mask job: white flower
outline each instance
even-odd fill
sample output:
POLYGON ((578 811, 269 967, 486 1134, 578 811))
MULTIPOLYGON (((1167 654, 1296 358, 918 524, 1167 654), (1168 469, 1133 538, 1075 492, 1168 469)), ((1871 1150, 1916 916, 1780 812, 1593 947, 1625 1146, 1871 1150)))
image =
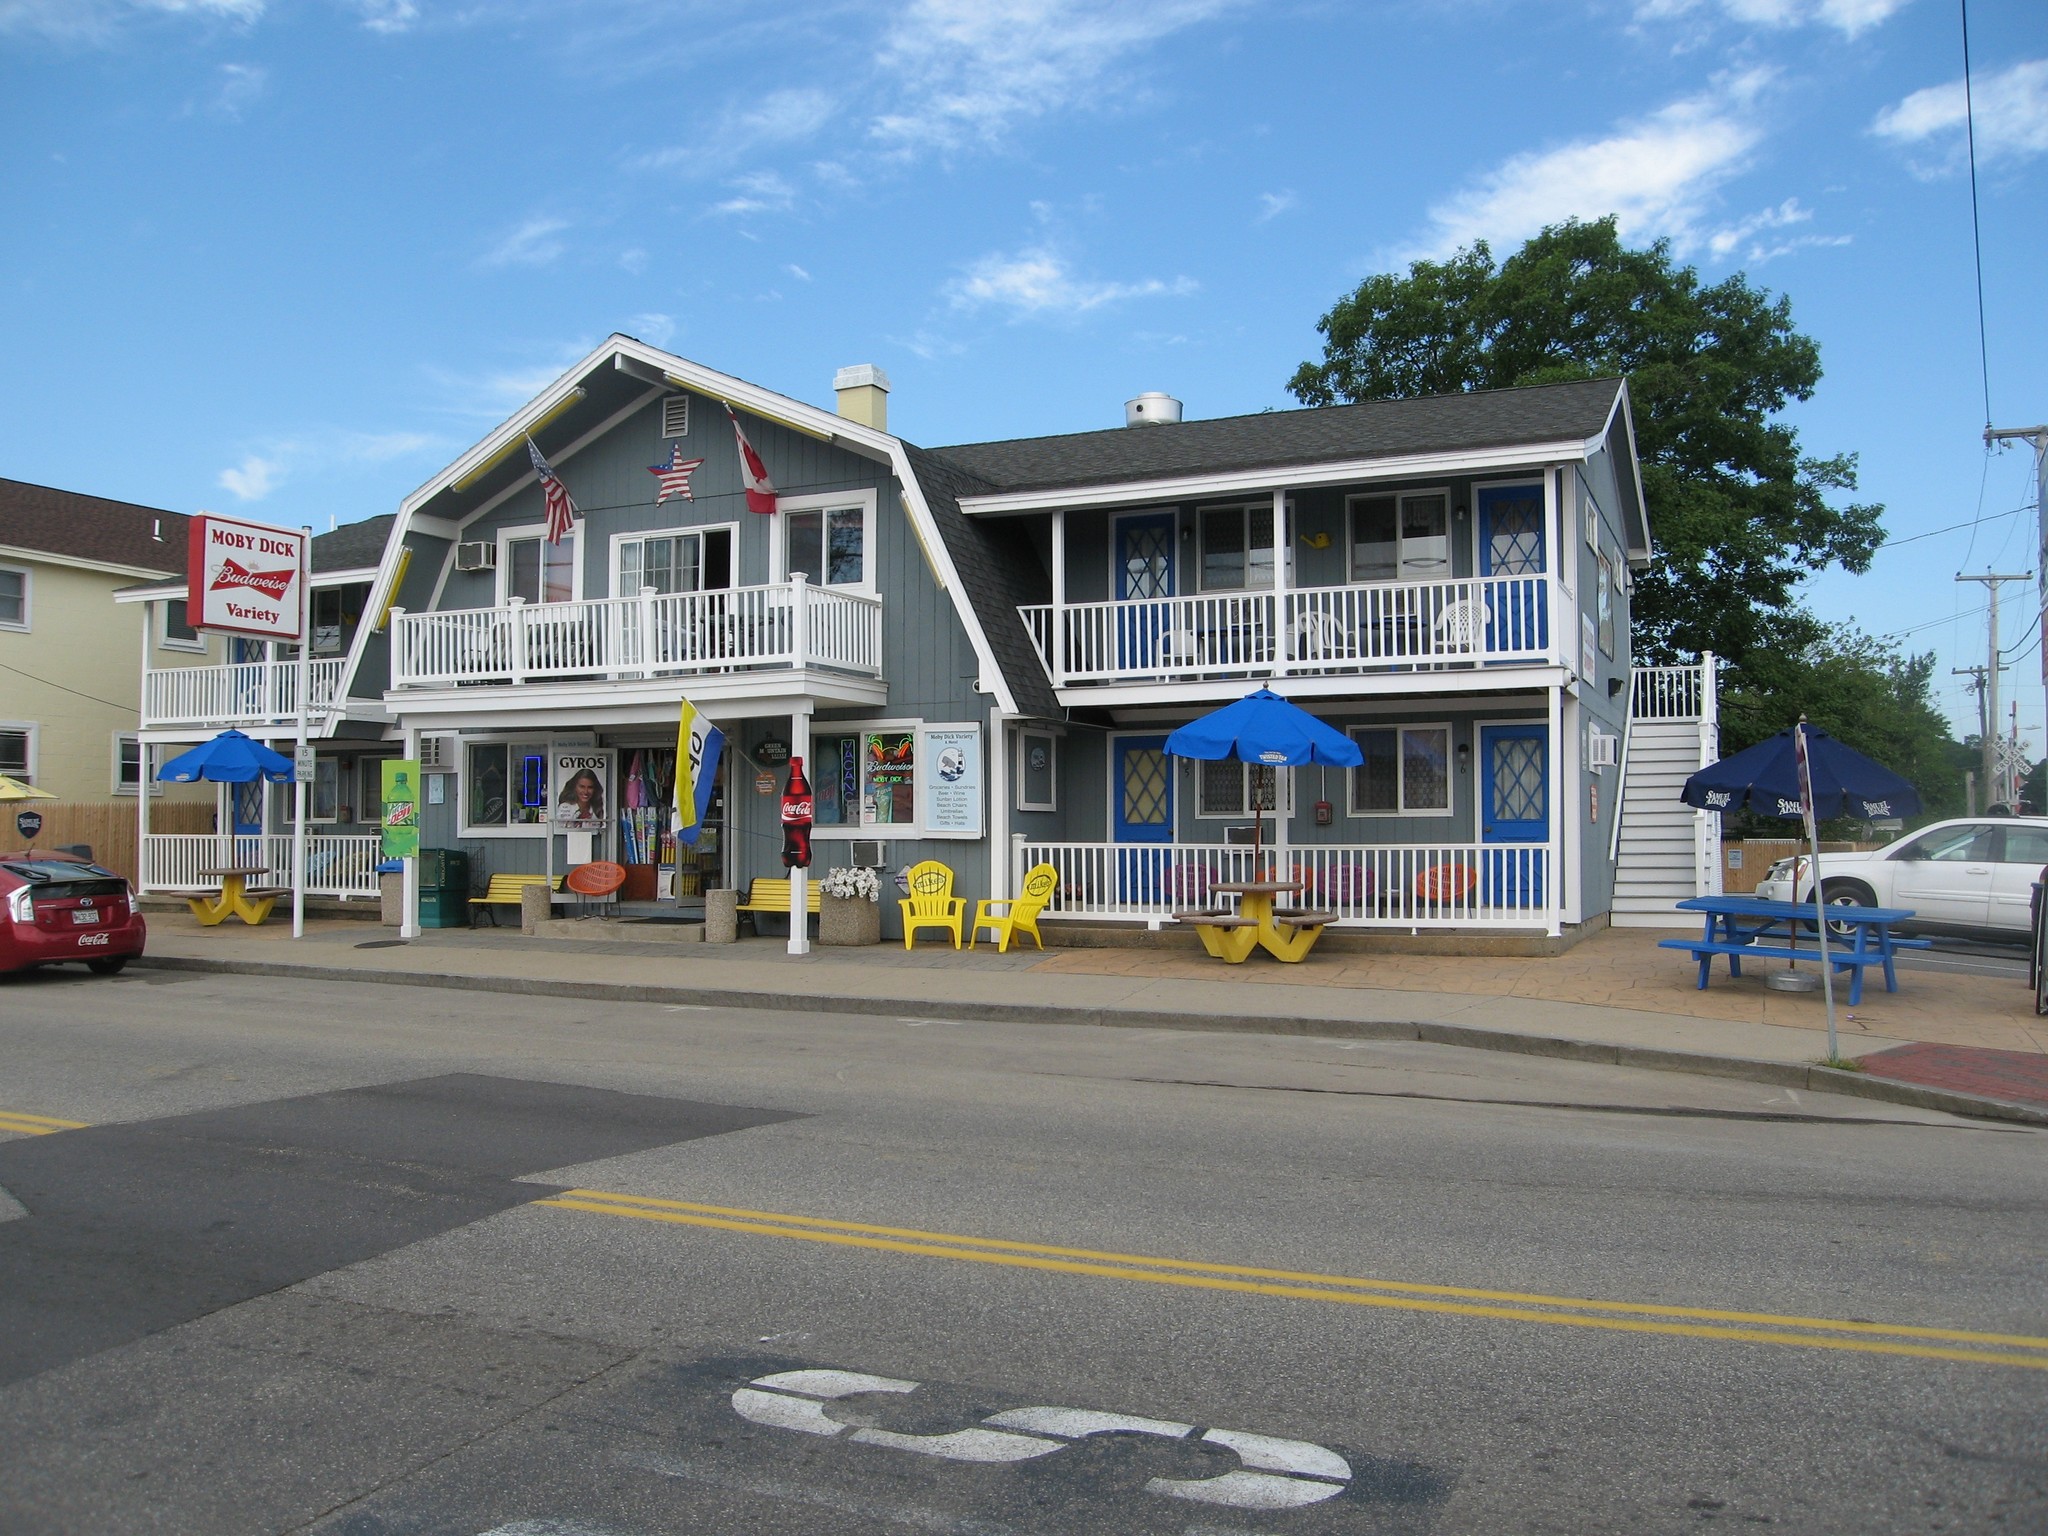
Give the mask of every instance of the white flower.
POLYGON ((837 898, 849 898, 877 901, 880 893, 880 884, 876 872, 869 868, 832 868, 820 883, 821 893, 837 898))

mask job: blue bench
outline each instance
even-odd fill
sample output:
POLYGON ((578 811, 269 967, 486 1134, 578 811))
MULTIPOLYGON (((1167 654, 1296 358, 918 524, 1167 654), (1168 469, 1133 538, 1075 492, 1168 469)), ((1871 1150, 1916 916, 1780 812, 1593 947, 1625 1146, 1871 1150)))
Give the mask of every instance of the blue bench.
MULTIPOLYGON (((1661 939, 1659 947, 1690 952, 1698 960, 1698 990, 1708 987, 1714 956, 1727 956, 1732 977, 1740 977, 1743 958, 1820 961, 1818 942, 1802 947, 1795 943, 1766 943, 1759 940, 1780 936, 1791 941, 1814 916, 1811 905, 1769 901, 1751 897, 1723 896, 1695 898, 1677 903, 1677 909, 1705 913, 1707 923, 1701 939, 1661 939)), ((1914 916, 1911 910, 1832 905, 1827 910, 1829 923, 1848 923, 1855 932, 1845 945, 1830 944, 1826 959, 1833 970, 1851 972, 1849 1006, 1860 1005, 1864 970, 1873 965, 1881 966, 1888 992, 1898 991, 1893 959, 1900 949, 1930 949, 1930 939, 1894 937, 1891 926, 1914 916)))

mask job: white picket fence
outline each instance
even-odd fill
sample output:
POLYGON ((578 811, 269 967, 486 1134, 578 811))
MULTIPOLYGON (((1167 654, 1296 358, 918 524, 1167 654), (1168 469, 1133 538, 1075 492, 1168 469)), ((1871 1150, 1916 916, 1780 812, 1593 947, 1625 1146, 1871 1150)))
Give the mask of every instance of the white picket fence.
MULTIPOLYGON (((199 874, 204 869, 227 867, 263 868, 267 873, 254 883, 287 888, 291 881, 294 840, 289 833, 225 837, 215 834, 150 834, 145 835, 141 871, 141 893, 190 893, 219 889, 220 879, 199 874)), ((375 866, 379 862, 381 840, 378 834, 309 833, 307 837, 307 894, 347 898, 376 896, 380 890, 375 866)))
MULTIPOLYGON (((1336 927, 1377 929, 1553 927, 1557 901, 1547 844, 1342 845, 1262 851, 1268 879, 1300 880, 1304 890, 1289 903, 1337 913, 1336 927)), ((1252 848, 1217 844, 1046 843, 1026 840, 1016 845, 1016 870, 1048 862, 1060 877, 1053 915, 1093 919, 1160 919, 1177 911, 1229 905, 1229 899, 1212 892, 1215 885, 1253 879, 1252 848)))

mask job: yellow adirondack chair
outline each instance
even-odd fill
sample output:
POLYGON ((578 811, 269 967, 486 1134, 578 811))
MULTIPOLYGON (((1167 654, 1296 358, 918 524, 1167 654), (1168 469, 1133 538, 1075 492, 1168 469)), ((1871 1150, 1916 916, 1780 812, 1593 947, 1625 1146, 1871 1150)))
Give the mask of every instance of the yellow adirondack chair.
POLYGON ((1043 945, 1036 920, 1056 890, 1058 882, 1057 872, 1051 864, 1041 863, 1030 870, 1024 880, 1021 894, 1015 899, 985 899, 979 902, 968 945, 972 949, 984 927, 997 935, 999 952, 1005 952, 1017 932, 1028 933, 1042 951, 1043 945))
POLYGON ((966 901, 953 895, 954 871, 936 860, 927 860, 911 868, 906 875, 910 896, 899 901, 903 916, 904 942, 906 949, 912 948, 915 933, 921 928, 937 928, 950 932, 956 950, 960 948, 966 901))

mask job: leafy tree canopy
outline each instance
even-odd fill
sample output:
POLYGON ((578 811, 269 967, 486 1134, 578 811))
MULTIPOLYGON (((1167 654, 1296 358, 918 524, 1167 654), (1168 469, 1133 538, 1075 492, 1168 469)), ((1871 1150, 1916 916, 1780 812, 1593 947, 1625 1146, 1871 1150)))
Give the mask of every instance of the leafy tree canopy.
POLYGON ((1789 301, 1751 286, 1741 274, 1705 285, 1694 268, 1673 266, 1666 241, 1641 251, 1624 248, 1612 218, 1549 227, 1499 264, 1484 241, 1441 262, 1415 261, 1406 273, 1371 276, 1323 316, 1324 358, 1300 366, 1288 388, 1311 406, 1623 375, 1628 378, 1656 560, 1635 587, 1633 613, 1637 655, 1644 661, 1671 661, 1710 649, 1738 663, 1761 651, 1797 654, 1820 638, 1823 627, 1793 601, 1799 581, 1834 564, 1861 573, 1882 541, 1879 505, 1831 506, 1828 497, 1856 489, 1856 456, 1806 457, 1793 427, 1776 418, 1789 400, 1808 400, 1821 375, 1817 345, 1793 328, 1789 301))
POLYGON ((1722 749, 1729 755, 1794 725, 1803 712, 1813 725, 1907 778, 1921 793, 1925 821, 1966 812, 1964 772, 1976 764, 1972 754, 1952 738, 1948 721, 1935 704, 1932 688, 1934 654, 1910 655, 1854 629, 1815 641, 1795 655, 1759 651, 1729 673, 1721 701, 1722 749))

